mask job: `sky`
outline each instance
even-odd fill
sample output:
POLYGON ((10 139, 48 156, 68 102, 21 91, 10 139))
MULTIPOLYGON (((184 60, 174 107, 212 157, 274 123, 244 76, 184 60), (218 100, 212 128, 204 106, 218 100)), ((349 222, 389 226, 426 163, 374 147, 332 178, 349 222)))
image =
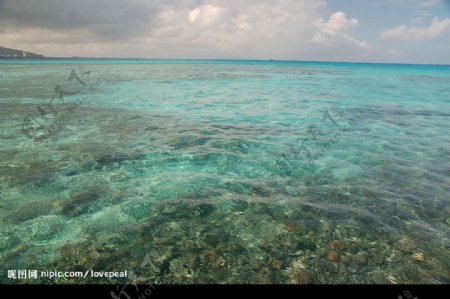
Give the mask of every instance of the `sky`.
POLYGON ((209 0, 0 0, 0 46, 23 50, 53 57, 72 57, 172 58, 185 59, 262 59, 414 63, 450 64, 450 0, 209 0))

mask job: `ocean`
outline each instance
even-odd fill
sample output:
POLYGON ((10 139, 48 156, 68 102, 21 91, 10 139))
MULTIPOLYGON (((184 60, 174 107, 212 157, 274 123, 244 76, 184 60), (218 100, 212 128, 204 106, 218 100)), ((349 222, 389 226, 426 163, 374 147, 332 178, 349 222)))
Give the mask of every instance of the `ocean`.
POLYGON ((132 281, 143 283, 273 283, 277 284, 332 283, 450 283, 450 66, 277 61, 60 59, 56 60, 0 60, 0 245, 1 283, 124 283, 132 281), (91 271, 127 271, 127 277, 79 277, 64 275, 65 271, 85 273, 91 271), (63 271, 63 276, 51 278, 38 275, 42 271, 63 271))

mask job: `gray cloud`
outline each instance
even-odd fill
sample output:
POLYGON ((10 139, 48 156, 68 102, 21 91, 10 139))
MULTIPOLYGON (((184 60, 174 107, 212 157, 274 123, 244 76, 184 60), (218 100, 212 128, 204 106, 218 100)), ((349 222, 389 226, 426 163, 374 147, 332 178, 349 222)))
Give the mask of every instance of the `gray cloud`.
POLYGON ((314 59, 354 60, 368 51, 369 44, 353 36, 351 31, 360 25, 356 17, 339 11, 328 11, 326 0, 241 0, 237 1, 221 0, 81 0, 77 1, 61 0, 0 0, 0 36, 3 46, 22 49, 49 56, 147 57, 156 58, 187 58, 314 59))
POLYGON ((155 1, 135 0, 80 0, 76 1, 68 0, 40 0, 36 1, 22 0, 0 0, 0 23, 3 30, 10 28, 18 29, 30 27, 47 29, 57 31, 83 29, 103 39, 113 39, 137 36, 147 29, 152 23, 159 10, 159 6, 155 1))

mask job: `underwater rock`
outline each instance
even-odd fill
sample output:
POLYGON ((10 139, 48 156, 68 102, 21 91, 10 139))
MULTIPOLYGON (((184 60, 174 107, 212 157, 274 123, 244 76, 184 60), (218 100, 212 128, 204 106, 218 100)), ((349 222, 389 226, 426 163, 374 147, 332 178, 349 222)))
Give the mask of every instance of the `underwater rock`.
POLYGON ((311 281, 305 258, 304 256, 293 261, 289 267, 285 270, 283 271, 283 275, 287 278, 290 283, 299 284, 305 284, 310 282, 311 281))
POLYGON ((356 262, 357 264, 362 265, 366 265, 367 263, 367 253, 363 252, 364 251, 360 251, 355 255, 353 256, 352 260, 356 262))
POLYGON ((329 247, 334 250, 338 252, 341 252, 343 249, 343 244, 339 241, 335 240, 331 242, 329 247))
POLYGON ((309 250, 314 251, 317 249, 317 245, 311 240, 307 238, 303 238, 302 240, 297 243, 297 249, 302 250, 309 250))
POLYGON ((40 186, 47 184, 53 180, 55 174, 58 170, 58 165, 56 162, 48 161, 33 161, 25 165, 19 165, 12 167, 6 167, 2 172, 2 176, 6 178, 10 185, 24 185, 29 184, 33 185, 40 186), (10 169, 10 171, 6 170, 10 169))
POLYGON ((84 213, 89 209, 90 205, 100 197, 100 192, 103 191, 102 188, 93 189, 86 191, 78 192, 73 195, 68 199, 65 200, 60 203, 62 207, 61 212, 66 215, 74 216, 78 216, 84 213))
POLYGON ((71 170, 67 172, 66 171, 65 176, 74 176, 78 174, 79 173, 75 170, 71 170))
POLYGON ((61 253, 62 258, 66 259, 70 259, 74 257, 79 253, 79 247, 73 244, 66 244, 62 246, 60 250, 60 255, 61 253))
POLYGON ((338 256, 337 252, 333 251, 328 251, 326 256, 327 260, 331 262, 335 262, 339 261, 339 254, 338 256))
POLYGON ((114 152, 112 153, 107 153, 97 152, 96 154, 95 152, 93 157, 94 159, 100 166, 111 165, 117 162, 119 164, 123 162, 128 159, 129 159, 129 156, 124 154, 118 154, 114 152))
POLYGON ((293 275, 293 279, 296 284, 308 284, 310 280, 309 275, 306 271, 299 271, 301 272, 297 272, 293 275))
POLYGON ((228 191, 239 194, 249 195, 253 196, 264 197, 268 197, 272 195, 273 193, 272 189, 270 189, 264 186, 257 185, 253 183, 250 183, 246 181, 229 181, 224 184, 224 188, 228 191))
POLYGON ((363 197, 373 198, 379 196, 377 192, 369 189, 362 189, 364 190, 360 190, 359 195, 363 197))
POLYGON ((88 254, 88 258, 91 260, 96 260, 100 258, 101 256, 101 254, 94 250, 92 251, 88 254))
POLYGON ((352 259, 348 256, 344 255, 340 257, 340 262, 345 265, 349 264, 351 260, 352 259))
POLYGON ((154 239, 152 242, 152 244, 156 246, 167 245, 172 244, 173 242, 172 240, 165 238, 162 238, 158 239, 154 239))
POLYGON ((116 163, 120 165, 124 162, 128 160, 132 161, 137 160, 141 160, 145 158, 145 154, 137 151, 127 151, 116 147, 112 145, 101 144, 91 143, 88 144, 84 143, 80 143, 73 146, 80 152, 81 161, 83 165, 90 160, 97 165, 90 165, 96 168, 100 168, 112 166, 116 163))
POLYGON ((184 149, 192 146, 196 146, 203 145, 209 141, 211 139, 206 137, 202 138, 187 136, 183 136, 179 138, 176 141, 169 143, 175 150, 184 149))
POLYGON ((221 235, 218 233, 211 232, 213 233, 208 233, 204 234, 202 239, 208 244, 211 245, 219 244, 222 240, 221 235))
POLYGON ((66 220, 62 217, 54 215, 45 215, 22 223, 20 229, 20 235, 23 240, 34 240, 38 241, 47 240, 51 239, 51 237, 59 233, 65 228, 67 224, 66 220))
POLYGON ((242 212, 248 209, 249 207, 249 203, 247 201, 241 200, 233 200, 232 202, 233 206, 233 210, 238 212, 242 212))
POLYGON ((202 259, 207 262, 209 263, 210 262, 213 260, 214 260, 216 253, 215 255, 215 251, 211 249, 212 250, 209 250, 205 251, 202 255, 202 259))
POLYGON ((195 215, 199 217, 206 217, 213 213, 216 209, 212 204, 201 204, 197 206, 194 212, 195 215))
POLYGON ((22 205, 18 205, 12 210, 8 211, 4 218, 3 218, 5 222, 8 222, 16 224, 29 220, 39 217, 39 216, 48 215, 52 213, 53 205, 54 201, 46 200, 40 201, 34 201, 26 203, 22 205))
POLYGON ((35 267, 38 260, 36 256, 34 254, 30 254, 26 256, 26 263, 31 267, 35 267))
POLYGON ((21 240, 17 235, 10 232, 11 233, 8 233, 0 231, 0 248, 12 248, 17 245, 20 244, 21 240))
POLYGON ((170 276, 174 277, 176 282, 193 282, 195 274, 194 270, 197 265, 197 257, 193 255, 187 255, 182 257, 173 259, 169 264, 170 276))
POLYGON ((254 196, 263 197, 268 197, 272 195, 273 193, 270 189, 260 186, 252 186, 250 190, 250 194, 254 196))
POLYGON ((276 259, 272 261, 272 267, 275 269, 280 269, 283 265, 283 261, 281 260, 276 259))
POLYGON ((377 284, 388 284, 392 283, 386 276, 386 274, 379 270, 377 270, 370 273, 368 274, 370 282, 377 284))
POLYGON ((423 261, 425 260, 424 255, 422 252, 416 252, 411 255, 411 259, 414 261, 423 261))
POLYGON ((27 245, 20 245, 16 247, 15 251, 18 252, 23 252, 29 249, 29 246, 27 245))
POLYGON ((133 269, 137 269, 140 265, 140 262, 136 260, 133 260, 129 262, 129 266, 133 269))
POLYGON ((291 219, 287 219, 283 221, 283 223, 285 226, 287 231, 290 231, 288 232, 296 234, 298 229, 297 225, 297 222, 291 219))

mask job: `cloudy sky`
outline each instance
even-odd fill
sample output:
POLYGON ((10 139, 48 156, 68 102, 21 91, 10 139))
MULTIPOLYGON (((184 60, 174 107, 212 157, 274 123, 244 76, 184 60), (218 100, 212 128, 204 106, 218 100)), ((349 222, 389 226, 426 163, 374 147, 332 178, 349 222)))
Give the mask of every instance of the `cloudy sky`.
POLYGON ((155 58, 208 58, 231 59, 267 59, 386 62, 415 63, 435 63, 450 64, 450 0, 218 0, 0 0, 0 46, 21 49, 49 56, 130 57, 155 58))

